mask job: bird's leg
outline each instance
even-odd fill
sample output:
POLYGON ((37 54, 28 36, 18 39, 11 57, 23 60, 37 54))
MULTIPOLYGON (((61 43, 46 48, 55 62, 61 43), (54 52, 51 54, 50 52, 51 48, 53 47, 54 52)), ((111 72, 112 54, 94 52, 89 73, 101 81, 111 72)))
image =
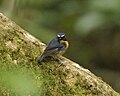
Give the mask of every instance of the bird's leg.
POLYGON ((62 63, 63 59, 61 55, 57 55, 56 57, 55 55, 56 60, 59 64, 58 68, 59 67, 65 64, 63 62, 62 63))

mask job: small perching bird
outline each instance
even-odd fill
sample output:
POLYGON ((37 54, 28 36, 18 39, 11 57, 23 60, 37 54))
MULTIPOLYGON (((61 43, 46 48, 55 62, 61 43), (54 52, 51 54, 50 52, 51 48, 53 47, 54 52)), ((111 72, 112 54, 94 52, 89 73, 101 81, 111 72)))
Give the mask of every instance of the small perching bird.
POLYGON ((69 45, 65 34, 63 33, 59 33, 58 32, 57 37, 50 41, 50 42, 46 48, 43 53, 40 57, 38 62, 42 62, 43 59, 48 56, 57 55, 61 55, 65 52, 69 45))

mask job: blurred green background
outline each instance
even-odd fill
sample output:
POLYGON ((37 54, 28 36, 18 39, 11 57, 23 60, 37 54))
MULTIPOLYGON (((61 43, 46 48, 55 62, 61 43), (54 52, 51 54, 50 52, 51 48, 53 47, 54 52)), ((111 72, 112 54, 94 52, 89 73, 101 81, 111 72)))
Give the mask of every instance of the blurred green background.
POLYGON ((0 12, 4 13, 6 15, 14 21, 23 28, 39 39, 43 42, 47 44, 51 39, 55 37, 58 32, 62 32, 66 33, 67 36, 70 44, 70 47, 65 55, 68 58, 78 63, 86 68, 87 68, 97 75, 103 78, 103 80, 110 84, 116 91, 120 92, 120 0, 0 0, 0 12))

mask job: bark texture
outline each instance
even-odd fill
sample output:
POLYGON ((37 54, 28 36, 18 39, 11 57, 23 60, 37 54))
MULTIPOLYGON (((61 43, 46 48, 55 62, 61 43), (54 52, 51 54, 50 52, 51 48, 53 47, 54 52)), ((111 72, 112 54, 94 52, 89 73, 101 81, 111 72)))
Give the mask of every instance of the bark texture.
MULTIPOLYGON (((32 93, 28 93, 26 96, 120 96, 120 94, 116 92, 107 84, 99 77, 96 76, 87 69, 84 68, 80 66, 76 63, 64 57, 59 57, 59 59, 52 58, 48 58, 43 62, 41 64, 37 63, 37 58, 38 60, 39 56, 43 51, 46 46, 45 44, 44 44, 17 25, 16 24, 1 13, 0 16, 0 67, 2 70, 5 69, 7 70, 10 69, 25 68, 31 72, 34 82, 37 82, 35 87, 39 90, 32 93), (42 86, 41 83, 41 79, 42 81, 42 86), (58 65, 62 64, 62 66, 58 65), (43 90, 42 91, 42 92, 39 91, 43 90), (34 94, 37 93, 37 95, 34 94)), ((10 89, 9 87, 5 87, 0 82, 0 96, 19 96, 15 91, 10 89)))

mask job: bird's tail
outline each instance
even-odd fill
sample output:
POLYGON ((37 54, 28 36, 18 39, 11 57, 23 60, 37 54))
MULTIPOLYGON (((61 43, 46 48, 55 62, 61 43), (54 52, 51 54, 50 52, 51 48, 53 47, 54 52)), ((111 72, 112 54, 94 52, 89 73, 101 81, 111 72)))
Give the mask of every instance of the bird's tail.
POLYGON ((42 54, 39 59, 38 61, 39 63, 43 61, 41 60, 43 60, 45 56, 42 54))

